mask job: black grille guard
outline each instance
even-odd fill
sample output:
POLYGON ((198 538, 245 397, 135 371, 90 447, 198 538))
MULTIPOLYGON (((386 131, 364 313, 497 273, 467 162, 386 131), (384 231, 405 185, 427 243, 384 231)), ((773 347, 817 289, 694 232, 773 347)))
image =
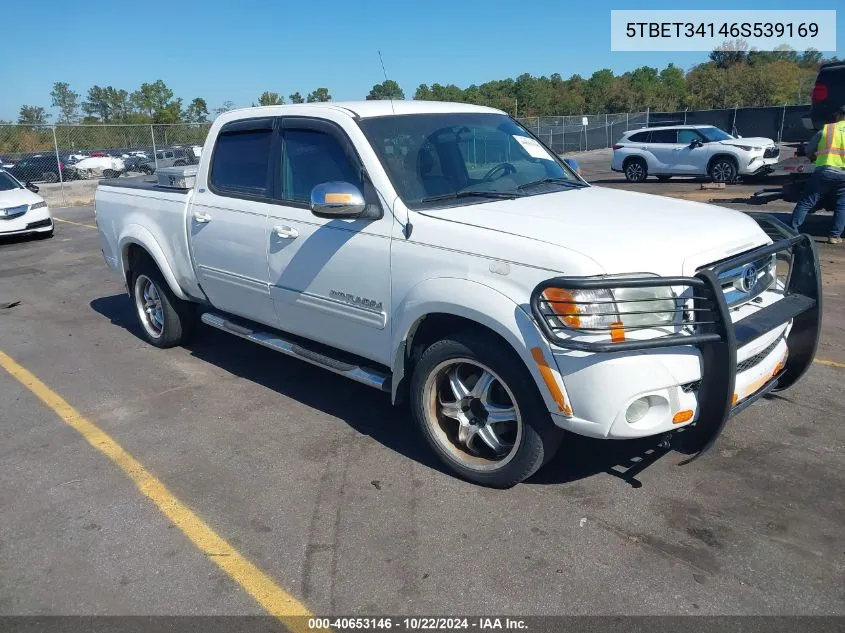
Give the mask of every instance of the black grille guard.
POLYGON ((581 277, 559 277, 546 280, 536 287, 531 296, 531 309, 537 324, 551 343, 560 348, 605 353, 693 345, 699 349, 702 357, 702 377, 698 393, 698 420, 684 429, 682 447, 686 451, 702 454, 712 447, 729 419, 766 394, 791 387, 809 368, 816 353, 821 328, 822 308, 821 276, 816 248, 811 236, 796 233, 772 216, 760 213, 748 213, 775 241, 722 262, 712 268, 699 271, 694 277, 587 278, 581 277), (541 293, 548 288, 577 289, 605 289, 655 287, 688 286, 694 295, 695 332, 688 334, 671 334, 649 339, 614 342, 591 342, 559 336, 558 332, 567 328, 550 326, 542 307, 549 302, 541 293), (782 299, 734 323, 718 278, 719 274, 773 254, 789 257, 790 267, 782 299), (793 323, 787 339, 789 355, 782 370, 753 394, 734 405, 733 400, 737 370, 737 349, 791 319, 793 323))

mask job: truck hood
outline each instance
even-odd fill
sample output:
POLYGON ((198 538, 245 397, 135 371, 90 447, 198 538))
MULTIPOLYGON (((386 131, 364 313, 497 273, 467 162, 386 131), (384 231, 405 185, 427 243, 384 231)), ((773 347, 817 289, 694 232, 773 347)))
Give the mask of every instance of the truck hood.
POLYGON ((772 241, 752 218, 740 212, 717 206, 628 191, 592 186, 549 194, 423 211, 428 216, 517 236, 575 251, 595 261, 602 268, 595 274, 650 273, 665 275, 691 275, 701 266, 751 249, 772 241))
POLYGON ((764 148, 769 147, 775 144, 772 139, 761 137, 750 137, 746 138, 744 136, 743 138, 723 140, 719 144, 735 146, 743 146, 759 148, 764 148))

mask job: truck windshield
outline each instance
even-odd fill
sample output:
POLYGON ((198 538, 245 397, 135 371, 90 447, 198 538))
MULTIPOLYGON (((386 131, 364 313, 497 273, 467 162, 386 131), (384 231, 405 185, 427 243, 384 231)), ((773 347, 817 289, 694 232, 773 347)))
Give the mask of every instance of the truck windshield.
POLYGON ((485 202, 494 199, 516 197, 587 185, 556 156, 539 143, 511 118, 502 114, 486 113, 430 114, 395 115, 362 119, 359 123, 403 201, 412 208, 485 202))
POLYGON ((0 191, 6 191, 13 190, 21 188, 21 185, 13 178, 8 174, 0 170, 0 191))
POLYGON ((733 137, 717 127, 704 127, 697 130, 701 133, 708 142, 715 142, 732 139, 733 137))

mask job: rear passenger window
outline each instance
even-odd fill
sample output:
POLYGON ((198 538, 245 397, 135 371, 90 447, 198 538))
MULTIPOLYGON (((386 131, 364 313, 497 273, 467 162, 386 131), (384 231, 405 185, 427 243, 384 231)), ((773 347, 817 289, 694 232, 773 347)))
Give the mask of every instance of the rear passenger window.
POLYGON ((648 139, 650 132, 646 131, 647 132, 641 132, 631 135, 628 139, 629 142, 634 142, 641 143, 648 142, 648 139))
POLYGON ((671 143, 673 144, 677 142, 677 130, 653 130, 651 133, 650 143, 671 143))
POLYGON ((210 180, 212 186, 222 191, 267 197, 271 139, 273 133, 271 129, 258 129, 219 134, 213 153, 210 180))
POLYGON ((305 202, 310 201, 311 190, 318 184, 334 181, 344 181, 356 185, 359 190, 363 190, 359 172, 353 165, 342 147, 333 136, 319 131, 300 129, 289 129, 284 132, 284 153, 282 183, 282 197, 287 200, 305 202))

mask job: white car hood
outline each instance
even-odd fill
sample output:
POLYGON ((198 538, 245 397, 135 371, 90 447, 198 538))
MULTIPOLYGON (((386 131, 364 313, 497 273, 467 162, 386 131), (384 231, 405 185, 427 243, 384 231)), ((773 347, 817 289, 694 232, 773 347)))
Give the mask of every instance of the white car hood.
POLYGON ((81 170, 86 169, 104 169, 108 168, 113 169, 123 169, 124 164, 122 160, 114 157, 88 157, 72 165, 74 167, 81 170))
POLYGON ((747 146, 759 148, 764 148, 769 147, 775 144, 772 139, 761 137, 751 137, 747 138, 730 139, 719 142, 724 145, 741 146, 747 146))
POLYGON ((717 206, 628 191, 593 186, 549 194, 423 211, 428 216, 510 234, 565 248, 586 255, 603 268, 595 274, 650 273, 665 275, 692 275, 699 267, 771 242, 768 236, 752 218, 740 212, 717 206))
POLYGON ((0 208, 7 208, 19 206, 24 204, 31 205, 43 201, 42 197, 24 188, 25 189, 16 189, 5 191, 0 191, 0 208))

